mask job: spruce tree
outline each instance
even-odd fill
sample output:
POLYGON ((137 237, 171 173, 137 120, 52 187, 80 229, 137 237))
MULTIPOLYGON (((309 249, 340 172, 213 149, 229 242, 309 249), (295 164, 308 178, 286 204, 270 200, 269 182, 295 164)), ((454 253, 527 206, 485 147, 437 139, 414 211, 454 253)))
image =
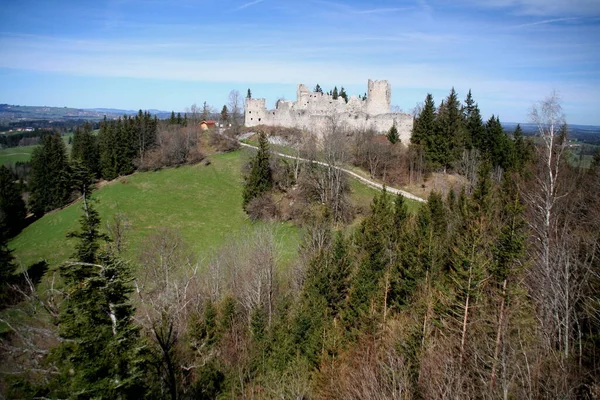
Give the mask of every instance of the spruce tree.
POLYGON ((221 112, 221 122, 223 123, 227 123, 229 120, 229 114, 228 109, 226 105, 224 105, 221 112))
POLYGON ((252 94, 250 88, 248 88, 247 93, 247 99, 251 99, 252 98, 252 94))
POLYGON ((99 178, 101 173, 100 162, 100 155, 97 137, 92 132, 91 126, 87 123, 83 125, 83 129, 77 128, 73 137, 73 143, 71 153, 71 159, 80 161, 95 178, 99 178))
POLYGON ((314 92, 319 93, 323 93, 322 89, 318 83, 317 83, 314 89, 314 92))
POLYGON ((395 144, 399 142, 400 140, 398 132, 395 121, 392 126, 389 130, 387 134, 387 138, 390 143, 395 144))
POLYGON ((503 130, 503 128, 499 120, 499 117, 493 115, 488 121, 485 128, 486 130, 486 145, 485 152, 494 166, 499 166, 506 170, 509 166, 509 162, 511 150, 509 140, 503 130))
POLYGON ((360 261, 352 282, 345 318, 347 326, 360 329, 364 328, 368 332, 372 333, 376 326, 376 322, 381 314, 386 296, 384 292, 385 288, 382 281, 386 270, 389 266, 394 226, 393 206, 386 190, 374 198, 371 207, 371 213, 363 222, 357 235, 357 243, 360 247, 360 261))
POLYGON ((59 332, 63 341, 52 353, 57 362, 60 374, 56 379, 60 382, 53 396, 81 398, 142 398, 147 387, 143 377, 144 369, 138 328, 133 322, 134 309, 128 297, 132 291, 130 271, 126 263, 108 252, 99 252, 100 242, 105 236, 99 233, 100 219, 91 204, 86 199, 80 230, 68 236, 79 239, 74 256, 76 261, 64 263, 59 269, 65 284, 65 296, 59 317, 59 332))
POLYGON ((440 108, 437 118, 437 124, 435 147, 435 158, 438 164, 446 171, 447 168, 451 167, 452 163, 460 158, 465 147, 465 133, 463 125, 463 117, 459 100, 453 87, 444 102, 444 106, 440 108))
POLYGON ((342 86, 340 90, 339 97, 340 97, 344 99, 347 104, 348 102, 348 96, 344 88, 342 86))
POLYGON ((413 144, 422 146, 427 164, 431 165, 434 142, 434 137, 436 133, 436 109, 432 94, 427 94, 423 108, 414 121, 411 137, 411 143, 413 144))
POLYGON ((252 199, 259 197, 263 194, 271 190, 273 183, 272 172, 270 166, 270 157, 268 141, 265 133, 261 132, 259 135, 259 148, 257 154, 250 162, 250 174, 246 177, 243 192, 243 204, 244 210, 252 199))
POLYGON ((0 234, 9 238, 14 236, 21 231, 24 225, 26 214, 26 208, 19 189, 16 183, 16 178, 12 172, 5 166, 1 164, 0 169, 0 234))
POLYGON ((169 124, 173 125, 177 124, 177 119, 174 112, 173 110, 169 119, 169 124))
POLYGON ((71 182, 70 171, 66 149, 63 139, 57 134, 42 136, 41 146, 36 148, 32 153, 31 164, 31 172, 29 182, 30 195, 29 202, 30 209, 36 216, 40 217, 46 212, 65 205, 69 200, 71 193, 71 182))
POLYGON ((335 86, 332 93, 332 97, 334 100, 338 99, 339 96, 337 86, 335 86))
POLYGON ((8 248, 8 238, 5 234, 5 231, 0 231, 0 309, 2 309, 4 304, 4 298, 3 294, 5 289, 4 284, 11 282, 14 274, 17 268, 12 251, 12 250, 8 248))
POLYGON ((471 90, 469 90, 465 103, 465 107, 463 109, 463 114, 465 130, 465 147, 468 149, 476 148, 481 150, 485 134, 485 129, 478 105, 475 102, 472 97, 471 90))

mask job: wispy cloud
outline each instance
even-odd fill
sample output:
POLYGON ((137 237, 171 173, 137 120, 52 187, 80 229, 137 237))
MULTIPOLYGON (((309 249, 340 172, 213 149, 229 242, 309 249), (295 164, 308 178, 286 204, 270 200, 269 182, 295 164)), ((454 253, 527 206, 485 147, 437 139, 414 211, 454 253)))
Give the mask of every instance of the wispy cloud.
POLYGON ((568 17, 564 18, 560 18, 548 19, 537 21, 529 23, 514 25, 509 28, 519 28, 535 26, 540 25, 553 24, 558 22, 562 22, 573 21, 580 19, 581 18, 575 17, 568 17))
POLYGON ((352 12, 355 14, 383 14, 399 12, 404 11, 413 10, 416 8, 414 7, 403 7, 399 8, 377 8, 362 10, 356 10, 352 12))
POLYGON ((233 10, 234 11, 239 11, 241 10, 252 6, 263 2, 265 0, 255 0, 245 3, 238 7, 233 10))

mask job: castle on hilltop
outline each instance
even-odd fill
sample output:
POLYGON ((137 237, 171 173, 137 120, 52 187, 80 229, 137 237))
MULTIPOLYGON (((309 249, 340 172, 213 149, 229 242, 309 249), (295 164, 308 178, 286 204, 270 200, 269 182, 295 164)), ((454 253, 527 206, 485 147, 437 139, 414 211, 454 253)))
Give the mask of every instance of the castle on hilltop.
POLYGON ((349 129, 372 129, 379 133, 386 133, 395 122, 402 143, 408 144, 410 138, 413 122, 412 116, 405 113, 390 113, 391 87, 387 81, 373 81, 369 79, 367 96, 365 100, 352 95, 347 102, 341 97, 335 99, 327 93, 313 92, 306 86, 302 84, 298 85, 296 101, 278 100, 275 110, 267 110, 264 98, 245 100, 245 125, 249 127, 260 125, 294 127, 314 132, 318 135, 331 124, 332 118, 339 125, 349 129))

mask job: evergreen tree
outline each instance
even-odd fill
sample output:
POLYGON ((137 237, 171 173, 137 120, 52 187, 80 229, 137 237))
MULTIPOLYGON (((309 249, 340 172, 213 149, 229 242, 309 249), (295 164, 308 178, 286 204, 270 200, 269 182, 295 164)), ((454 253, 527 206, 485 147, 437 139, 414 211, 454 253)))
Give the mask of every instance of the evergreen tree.
POLYGON ((485 129, 478 105, 475 102, 472 97, 471 90, 469 90, 465 103, 466 104, 463 110, 463 114, 465 130, 465 146, 467 149, 476 148, 481 150, 485 135, 485 129))
POLYGON ((382 280, 390 262, 390 254, 394 228, 393 224, 394 220, 392 204, 386 190, 374 198, 371 207, 371 214, 362 222, 356 241, 360 247, 360 259, 357 272, 354 276, 349 296, 347 312, 344 318, 348 327, 363 329, 367 332, 373 333, 378 319, 382 312, 387 290, 382 280))
POLYGON ((256 198, 272 189, 273 183, 272 172, 270 166, 270 157, 268 141, 265 133, 261 132, 259 135, 259 148, 257 154, 250 162, 250 174, 246 177, 243 192, 243 204, 244 210, 252 199, 256 198))
POLYGON ((20 232, 24 225, 26 214, 25 204, 22 198, 16 182, 16 178, 12 172, 5 166, 1 164, 0 169, 0 235, 4 236, 7 238, 12 237, 20 232))
POLYGON ((453 88, 444 102, 438 113, 436 127, 437 125, 436 133, 434 159, 445 172, 448 167, 451 167, 452 163, 460 158, 465 147, 465 134, 463 126, 463 117, 457 94, 453 88))
POLYGON ((105 238, 99 232, 100 218, 89 202, 85 205, 80 230, 69 235, 80 240, 76 246, 75 261, 61 265, 60 272, 65 284, 65 294, 59 318, 59 332, 63 341, 52 353, 59 367, 60 374, 56 379, 61 383, 53 396, 83 398, 142 398, 147 387, 144 380, 139 329, 133 322, 134 308, 130 303, 129 296, 132 291, 130 270, 124 262, 109 253, 98 253, 100 239, 105 238))
POLYGON ((221 122, 223 123, 227 123, 229 120, 229 113, 226 105, 224 105, 221 112, 221 122))
POLYGON ((398 132, 395 121, 387 134, 387 138, 390 143, 395 144, 400 141, 400 140, 398 132))
MULTIPOLYGON (((178 123, 174 112, 173 110, 169 119, 169 124, 174 125, 178 123)), ((180 115, 179 116, 180 118, 180 115)))
POLYGON ((100 163, 100 155, 97 137, 92 132, 91 126, 87 123, 83 125, 83 129, 77 128, 73 137, 73 143, 71 153, 71 159, 80 161, 94 177, 98 178, 101 172, 100 163))
POLYGON ((36 216, 40 217, 46 212, 65 205, 68 201, 71 194, 71 183, 70 172, 64 140, 57 134, 42 136, 41 146, 36 148, 32 153, 30 178, 28 182, 30 191, 29 205, 31 210, 36 216))
POLYGON ((436 109, 432 94, 427 94, 425 101, 424 107, 414 121, 411 138, 411 143, 422 147, 426 163, 431 167, 433 163, 435 147, 436 123, 436 109))
POLYGON ((319 93, 323 93, 322 89, 319 84, 316 84, 315 89, 314 87, 314 92, 319 93))
POLYGON ((252 98, 252 94, 250 88, 248 88, 247 93, 247 99, 251 99, 252 98))
POLYGON ((201 117, 202 120, 206 121, 210 119, 210 107, 207 103, 206 100, 203 104, 203 107, 201 117))
POLYGON ((0 309, 3 308, 5 301, 3 294, 4 294, 4 284, 11 282, 13 278, 13 274, 16 272, 17 266, 14 260, 14 256, 12 255, 12 251, 8 247, 8 238, 5 234, 5 231, 0 230, 0 309))
POLYGON ((341 97, 346 101, 344 102, 348 103, 348 96, 344 88, 342 87, 341 87, 339 95, 339 97, 341 97))
POLYGON ((332 97, 334 100, 338 99, 339 96, 337 86, 335 86, 332 93, 332 97))
POLYGON ((178 125, 182 125, 183 124, 183 120, 181 116, 181 114, 179 111, 177 114, 176 122, 178 125))
POLYGON ((516 171, 522 172, 525 166, 531 159, 533 152, 533 150, 530 142, 525 139, 522 129, 518 123, 513 134, 513 143, 512 150, 513 148, 512 160, 513 160, 512 164, 516 171))
POLYGON ((511 152, 509 140, 504 131, 498 117, 492 116, 488 121, 485 128, 486 130, 486 139, 484 151, 484 154, 487 154, 490 160, 494 166, 499 166, 506 170, 509 166, 509 161, 511 152))

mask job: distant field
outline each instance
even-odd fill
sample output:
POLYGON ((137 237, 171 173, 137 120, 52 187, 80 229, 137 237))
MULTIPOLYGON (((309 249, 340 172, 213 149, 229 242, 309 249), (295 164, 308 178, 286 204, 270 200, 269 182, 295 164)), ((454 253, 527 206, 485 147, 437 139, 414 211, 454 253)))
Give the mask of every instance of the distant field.
POLYGON ((19 147, 10 148, 4 149, 0 149, 0 165, 11 164, 15 164, 16 162, 20 162, 29 161, 31 157, 31 154, 37 146, 21 146, 19 147))
MULTIPOLYGON (((22 162, 31 160, 31 155, 33 151, 38 145, 33 145, 31 146, 21 146, 3 149, 0 149, 0 165, 13 164, 17 162, 22 162)), ((68 133, 63 135, 63 139, 66 145, 67 152, 70 153, 71 146, 68 142, 69 138, 73 136, 73 133, 68 133)))

